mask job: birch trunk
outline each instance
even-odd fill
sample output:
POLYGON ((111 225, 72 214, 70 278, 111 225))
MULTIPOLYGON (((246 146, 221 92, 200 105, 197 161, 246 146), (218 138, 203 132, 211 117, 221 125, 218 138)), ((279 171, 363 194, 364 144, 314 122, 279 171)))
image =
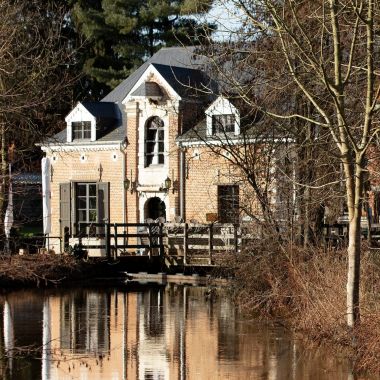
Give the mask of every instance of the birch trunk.
POLYGON ((359 304, 359 294, 360 272, 360 257, 361 253, 360 240, 360 217, 359 213, 355 213, 354 217, 349 221, 349 234, 348 257, 347 291, 347 323, 350 328, 354 327, 360 319, 359 304))
POLYGON ((360 156, 356 158, 354 165, 346 162, 344 165, 345 169, 346 181, 347 203, 349 212, 349 225, 348 240, 349 242, 347 251, 348 257, 347 286, 346 304, 347 324, 351 329, 356 326, 360 319, 360 311, 359 307, 360 301, 360 291, 359 287, 360 283, 361 231, 362 200, 363 198, 363 161, 360 156))

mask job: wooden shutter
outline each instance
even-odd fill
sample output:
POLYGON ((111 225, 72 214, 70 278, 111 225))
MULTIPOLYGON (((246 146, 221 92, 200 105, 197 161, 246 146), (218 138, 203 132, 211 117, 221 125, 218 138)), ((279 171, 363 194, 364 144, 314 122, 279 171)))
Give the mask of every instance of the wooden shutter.
POLYGON ((97 199, 98 205, 97 207, 98 211, 98 223, 109 222, 109 182, 102 182, 98 183, 98 195, 97 199))
POLYGON ((71 208, 70 206, 71 212, 71 227, 72 235, 77 235, 78 231, 78 226, 76 225, 77 221, 77 207, 76 202, 77 202, 76 198, 76 194, 77 190, 76 182, 71 182, 70 186, 71 190, 71 208))
POLYGON ((62 183, 58 186, 60 186, 60 235, 62 239, 62 249, 64 250, 68 245, 68 238, 71 233, 71 183, 62 183))

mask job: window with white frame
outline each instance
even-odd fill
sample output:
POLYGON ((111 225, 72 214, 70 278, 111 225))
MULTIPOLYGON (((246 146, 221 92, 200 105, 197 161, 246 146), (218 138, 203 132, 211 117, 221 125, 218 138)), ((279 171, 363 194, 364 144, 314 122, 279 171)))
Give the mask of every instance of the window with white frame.
POLYGON ((153 116, 147 120, 146 124, 145 137, 145 166, 164 164, 165 160, 164 155, 164 147, 165 143, 164 134, 164 122, 158 116, 153 116))
POLYGON ((109 220, 109 182, 69 182, 60 184, 60 213, 61 235, 66 234, 74 236, 80 233, 91 234, 104 234, 104 227, 94 227, 91 223, 103 223, 109 220), (90 226, 79 225, 80 223, 85 223, 90 226))
POLYGON ((220 115, 212 115, 212 134, 229 133, 234 133, 235 131, 235 115, 231 114, 224 114, 220 115))
POLYGON ((76 183, 76 215, 77 219, 76 221, 79 227, 79 223, 97 223, 97 187, 96 183, 76 183))
POLYGON ((75 122, 72 122, 72 136, 73 140, 87 140, 91 139, 91 122, 89 121, 79 121, 75 122))

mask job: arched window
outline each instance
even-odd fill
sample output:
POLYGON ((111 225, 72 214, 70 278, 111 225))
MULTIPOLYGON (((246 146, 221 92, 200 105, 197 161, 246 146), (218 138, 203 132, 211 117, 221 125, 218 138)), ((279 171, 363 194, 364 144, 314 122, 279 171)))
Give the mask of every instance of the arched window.
POLYGON ((145 165, 146 167, 151 165, 164 164, 164 124, 162 120, 157 116, 153 116, 147 120, 146 124, 145 137, 145 165))

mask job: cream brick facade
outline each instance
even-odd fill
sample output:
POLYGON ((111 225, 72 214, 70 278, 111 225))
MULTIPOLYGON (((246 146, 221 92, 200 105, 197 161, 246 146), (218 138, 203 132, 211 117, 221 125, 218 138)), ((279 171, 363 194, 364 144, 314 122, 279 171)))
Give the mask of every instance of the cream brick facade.
POLYGON ((123 223, 126 219, 124 213, 123 204, 124 190, 123 167, 125 164, 125 153, 120 145, 114 145, 106 149, 100 150, 83 146, 83 148, 77 147, 73 150, 62 151, 61 147, 57 147, 47 151, 46 156, 50 159, 51 165, 51 220, 52 220, 50 248, 57 252, 61 252, 60 241, 54 237, 61 237, 60 218, 60 184, 64 183, 89 182, 100 182, 109 183, 109 204, 113 206, 109 210, 110 221, 117 223, 123 223))
MULTIPOLYGON (((164 203, 166 220, 173 221, 181 218, 187 221, 212 222, 220 220, 218 201, 218 186, 239 185, 239 197, 249 199, 251 195, 240 174, 223 155, 213 153, 201 140, 182 145, 177 138, 189 131, 203 118, 207 118, 207 133, 210 133, 210 114, 206 114, 205 104, 198 98, 185 98, 177 86, 173 86, 172 68, 150 65, 116 101, 112 98, 95 104, 80 103, 75 109, 67 118, 67 134, 60 134, 61 144, 57 143, 53 140, 42 147, 51 164, 51 216, 52 224, 49 246, 56 252, 62 252, 62 245, 56 237, 62 237, 62 203, 60 197, 60 185, 67 184, 74 187, 76 182, 109 183, 108 221, 112 223, 132 223, 143 222, 148 218, 152 218, 152 201, 160 200, 160 208, 164 203), (147 124, 152 117, 161 119, 164 133, 163 162, 151 162, 147 165, 147 124), (82 118, 91 115, 91 139, 76 139, 72 125, 87 122, 82 118), (160 90, 152 97, 143 92, 144 81, 148 81, 150 86, 160 90), (103 111, 109 112, 104 117, 103 123, 109 122, 110 110, 115 105, 114 125, 101 124, 103 111), (166 188, 165 183, 169 179, 172 187, 166 188)), ((207 110, 221 115, 228 102, 225 98, 219 98, 207 110)), ((67 207, 74 209, 75 199, 71 199, 67 207)), ((71 246, 78 241, 75 237, 70 239, 71 246)), ((104 255, 103 251, 99 250, 91 254, 104 255)), ((160 149, 158 139, 154 149, 160 149)), ((177 74, 184 74, 178 68, 177 74)), ((240 130, 233 133, 235 137, 240 130)))

